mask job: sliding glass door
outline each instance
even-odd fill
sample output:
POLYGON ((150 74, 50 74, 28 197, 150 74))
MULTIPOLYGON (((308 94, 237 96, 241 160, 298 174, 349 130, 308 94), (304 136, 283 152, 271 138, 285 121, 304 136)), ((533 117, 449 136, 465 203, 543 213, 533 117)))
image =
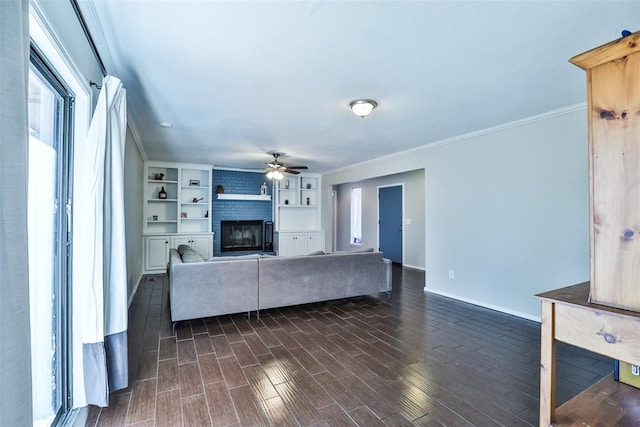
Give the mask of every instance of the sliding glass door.
POLYGON ((32 377, 34 426, 49 426, 68 409, 69 384, 68 347, 69 326, 68 317, 69 300, 67 291, 69 282, 70 232, 69 196, 71 192, 70 157, 70 124, 72 99, 68 92, 36 52, 32 51, 29 79, 28 216, 28 238, 32 377))

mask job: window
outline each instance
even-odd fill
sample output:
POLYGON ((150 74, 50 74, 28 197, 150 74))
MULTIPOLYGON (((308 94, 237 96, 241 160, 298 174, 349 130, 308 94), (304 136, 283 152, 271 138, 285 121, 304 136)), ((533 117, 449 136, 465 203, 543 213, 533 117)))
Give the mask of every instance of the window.
POLYGON ((28 173, 28 240, 32 374, 33 416, 35 426, 49 426, 68 409, 67 404, 69 386, 67 317, 68 297, 68 255, 69 233, 66 207, 70 189, 69 168, 69 139, 71 100, 69 94, 35 50, 32 50, 29 77, 28 109, 29 123, 28 173))
POLYGON ((351 225, 350 230, 350 244, 361 245, 362 243, 362 208, 361 187, 354 187, 351 191, 351 212, 350 221, 351 225))

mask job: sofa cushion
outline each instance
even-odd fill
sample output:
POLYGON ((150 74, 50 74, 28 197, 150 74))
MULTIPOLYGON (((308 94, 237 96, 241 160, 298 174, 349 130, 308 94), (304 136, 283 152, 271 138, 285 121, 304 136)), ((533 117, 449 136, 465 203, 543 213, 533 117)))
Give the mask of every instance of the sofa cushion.
POLYGON ((192 250, 192 249, 189 245, 181 244, 180 244, 177 249, 178 253, 182 256, 185 251, 188 250, 192 250))
POLYGON ((316 251, 315 251, 307 254, 307 256, 324 255, 325 253, 324 251, 320 250, 316 251))
POLYGON ((259 259, 263 257, 263 255, 259 254, 248 254, 250 255, 228 256, 221 256, 209 258, 207 261, 209 262, 226 261, 235 261, 251 259, 259 259))
POLYGON ((368 247, 370 248, 363 248, 352 251, 349 253, 365 253, 374 252, 374 248, 368 247))
POLYGON ((184 249, 181 257, 183 262, 184 263, 199 262, 203 262, 204 260, 196 251, 189 247, 186 248, 188 249, 184 249))

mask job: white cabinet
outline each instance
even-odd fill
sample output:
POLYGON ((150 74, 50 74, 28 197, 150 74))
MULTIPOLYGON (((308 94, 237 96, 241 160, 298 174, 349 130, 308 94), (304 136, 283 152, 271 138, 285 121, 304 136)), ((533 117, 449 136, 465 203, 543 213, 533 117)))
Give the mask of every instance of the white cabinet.
POLYGON ((321 209, 320 205, 321 195, 321 181, 320 176, 311 174, 300 174, 277 181, 275 188, 274 219, 276 232, 274 236, 274 247, 280 256, 302 255, 325 249, 324 233, 321 229, 321 209))
POLYGON ((324 232, 320 231, 313 232, 275 232, 275 248, 279 256, 286 256, 305 255, 309 253, 321 250, 324 250, 324 232))
POLYGON ((191 246, 204 260, 211 258, 213 250, 213 236, 209 234, 203 235, 177 235, 171 237, 171 248, 176 248, 180 245, 183 244, 191 246))
POLYGON ((312 232, 307 234, 307 247, 306 249, 307 253, 318 251, 324 251, 325 245, 325 237, 323 232, 312 232))
POLYGON ((164 272, 169 259, 170 249, 173 248, 177 249, 179 245, 183 244, 191 246, 202 258, 206 260, 212 257, 213 247, 213 234, 196 234, 192 235, 174 234, 167 234, 165 235, 150 235, 144 236, 144 266, 145 272, 164 272))
POLYGON ((275 229, 279 231, 320 230, 321 226, 320 210, 321 180, 319 176, 306 174, 299 174, 301 175, 289 176, 277 182, 275 186, 274 220, 275 224, 275 229))
POLYGON ((143 180, 144 190, 143 210, 144 268, 146 273, 165 271, 169 256, 169 248, 175 248, 182 243, 190 245, 205 259, 211 258, 213 250, 213 238, 211 218, 211 205, 212 165, 207 165, 149 161, 145 163, 143 180))
POLYGON ((144 238, 144 244, 143 246, 145 251, 144 264, 145 271, 165 270, 169 259, 170 240, 169 236, 148 236, 144 238))

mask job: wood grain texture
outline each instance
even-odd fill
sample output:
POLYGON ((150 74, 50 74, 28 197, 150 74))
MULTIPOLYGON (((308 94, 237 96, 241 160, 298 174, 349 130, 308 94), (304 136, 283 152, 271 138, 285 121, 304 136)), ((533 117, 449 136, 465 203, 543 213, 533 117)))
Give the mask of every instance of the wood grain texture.
POLYGON ((550 301, 546 300, 542 301, 541 316, 541 353, 540 376, 540 426, 548 426, 554 421, 556 384, 555 361, 555 347, 554 326, 555 322, 554 315, 554 310, 555 304, 550 301))
POLYGON ((211 425, 211 420, 209 416, 209 412, 206 398, 204 394, 196 394, 198 395, 189 396, 182 399, 184 427, 199 427, 211 425))
POLYGON ((153 420, 155 415, 156 393, 156 381, 154 378, 149 380, 139 381, 134 384, 132 395, 127 418, 128 423, 134 423, 152 419, 153 420))
POLYGON ((557 409, 554 426, 559 427, 582 425, 586 419, 589 425, 600 426, 635 427, 640 425, 640 413, 638 409, 638 403, 640 390, 630 386, 614 381, 612 375, 604 378, 597 383, 557 409))
POLYGON ((591 235, 592 244, 591 301, 597 303, 635 310, 640 310, 640 253, 640 80, 637 75, 640 68, 640 53, 634 53, 617 60, 602 64, 588 71, 588 110, 590 117, 591 196, 593 227, 591 235))
POLYGON ((180 391, 177 389, 169 391, 158 393, 156 400, 156 404, 155 423, 157 427, 171 427, 183 424, 182 423, 182 409, 180 391))
POLYGON ((239 422, 233 402, 226 386, 223 381, 218 383, 206 384, 205 387, 205 393, 207 397, 210 415, 214 425, 227 426, 239 422))
POLYGON ((555 322, 554 335, 556 339, 617 359, 640 365, 640 318, 633 316, 624 316, 617 313, 610 313, 604 310, 596 310, 564 304, 555 304, 555 322))
MULTIPOLYGON (((323 415, 337 423, 346 422, 346 416, 361 425, 420 425, 529 427, 538 424, 540 324, 424 292, 424 272, 394 267, 394 292, 390 300, 369 297, 269 310, 261 312, 261 320, 244 318, 244 314, 182 322, 177 336, 172 333, 168 301, 168 283, 165 275, 155 275, 156 280, 143 282, 130 309, 130 361, 139 366, 145 353, 158 351, 158 383, 156 388, 154 418, 128 423, 126 415, 136 383, 142 380, 132 370, 129 389, 112 394, 110 408, 91 408, 87 426, 181 425, 183 418, 202 421, 203 425, 238 427, 251 424, 258 414, 267 425, 311 425, 318 427, 331 425, 323 415), (195 361, 178 365, 177 342, 191 341, 197 357, 195 361), (259 363, 241 368, 237 358, 246 349, 237 338, 242 338, 259 363), (158 299, 162 296, 161 322, 149 321, 150 298, 158 299), (216 353, 198 354, 196 340, 205 339, 204 327, 210 336, 216 353), (235 353, 219 321, 234 323, 227 330, 233 337, 235 353), (208 425, 201 404, 203 389, 210 420, 208 425), (156 349, 149 349, 147 336, 157 336, 156 349), (340 363, 345 356, 352 359, 348 364, 358 375, 340 363), (285 348, 273 331, 291 347, 285 348), (227 367, 225 378, 220 362, 227 367)), ((559 342, 557 352, 558 400, 561 404, 612 370, 608 359, 559 342)), ((588 285, 582 296, 588 295, 588 285)))
POLYGON ((629 55, 640 51, 640 32, 636 32, 626 37, 618 39, 590 50, 584 53, 577 55, 570 59, 570 62, 579 67, 588 70, 608 62, 617 60, 629 55))

